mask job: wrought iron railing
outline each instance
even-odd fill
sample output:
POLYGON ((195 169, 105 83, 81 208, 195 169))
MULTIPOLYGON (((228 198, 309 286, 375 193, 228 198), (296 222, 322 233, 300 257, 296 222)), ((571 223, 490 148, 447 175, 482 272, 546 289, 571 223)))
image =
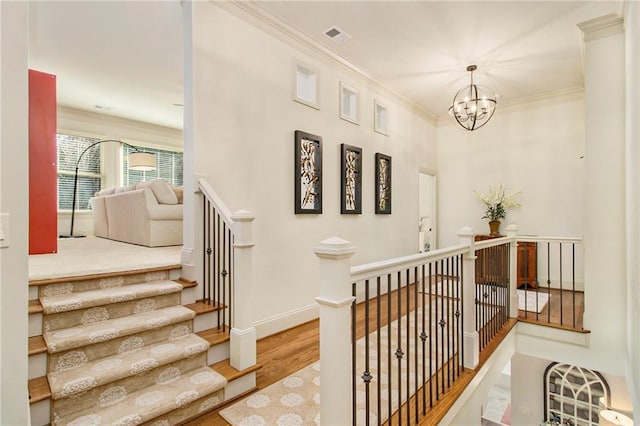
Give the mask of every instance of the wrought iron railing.
POLYGON ((202 263, 203 267, 202 280, 202 302, 214 306, 217 319, 217 328, 224 331, 232 327, 233 309, 232 305, 234 285, 234 234, 232 230, 231 214, 217 196, 211 187, 206 182, 201 180, 198 185, 203 195, 202 212, 202 263))
POLYGON ((506 237, 476 243, 475 251, 476 257, 475 267, 476 305, 476 314, 475 323, 479 338, 480 350, 485 348, 508 321, 510 310, 510 245, 515 243, 506 241, 506 237))
POLYGON ((583 322, 584 304, 584 289, 582 239, 577 238, 518 237, 518 244, 528 248, 518 251, 518 276, 527 275, 530 279, 522 285, 523 289, 517 290, 520 301, 519 319, 527 320, 579 330, 584 330, 583 322))
POLYGON ((352 292, 355 299, 351 309, 352 337, 352 396, 353 424, 401 424, 424 416, 460 376, 464 354, 463 327, 462 260, 464 248, 432 252, 375 265, 366 265, 352 268, 352 292))

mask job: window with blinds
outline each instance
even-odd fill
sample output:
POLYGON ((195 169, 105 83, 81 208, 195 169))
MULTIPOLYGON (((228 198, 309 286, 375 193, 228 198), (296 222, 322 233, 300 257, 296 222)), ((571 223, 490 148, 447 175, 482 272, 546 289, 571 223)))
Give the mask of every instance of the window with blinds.
POLYGON ((183 182, 183 153, 171 151, 148 148, 139 148, 140 151, 152 153, 156 155, 157 166, 156 170, 150 171, 144 171, 130 170, 128 167, 128 155, 132 152, 136 151, 132 148, 124 145, 123 152, 122 183, 126 186, 141 181, 146 181, 158 178, 162 179, 176 186, 182 186, 183 182))
MULTIPOLYGON (((100 139, 62 134, 57 134, 57 160, 58 168, 57 172, 58 182, 58 210, 72 210, 74 179, 76 164, 81 153, 88 147, 100 139)), ((85 153, 78 166, 78 183, 76 199, 76 210, 90 210, 89 199, 100 189, 102 177, 101 170, 101 152, 99 144, 85 153)))

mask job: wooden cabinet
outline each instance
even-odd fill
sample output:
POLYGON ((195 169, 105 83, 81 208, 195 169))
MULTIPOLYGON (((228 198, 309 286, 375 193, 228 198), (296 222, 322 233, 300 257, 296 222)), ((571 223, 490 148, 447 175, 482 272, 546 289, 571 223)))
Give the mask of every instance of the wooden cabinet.
POLYGON ((537 248, 535 242, 518 242, 517 249, 517 287, 533 288, 537 288, 537 248))
MULTIPOLYGON (((480 284, 491 283, 507 283, 509 276, 509 250, 507 244, 493 247, 476 251, 476 283, 480 284)), ((537 248, 535 242, 518 242, 517 249, 517 287, 533 288, 537 288, 537 248)), ((501 235, 475 235, 475 241, 481 241, 490 239, 504 237, 501 235)))
MULTIPOLYGON (((509 249, 508 244, 499 245, 487 248, 476 251, 476 259, 475 272, 477 284, 484 284, 501 285, 505 286, 509 278, 509 249)), ((475 235, 475 241, 480 241, 503 237, 503 235, 475 235)))

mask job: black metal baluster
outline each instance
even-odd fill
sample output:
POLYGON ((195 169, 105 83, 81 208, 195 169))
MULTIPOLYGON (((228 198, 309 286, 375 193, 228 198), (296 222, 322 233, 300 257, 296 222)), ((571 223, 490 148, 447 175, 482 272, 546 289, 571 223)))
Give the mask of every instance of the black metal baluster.
POLYGON ((372 377, 369 366, 369 355, 370 357, 369 348, 369 341, 370 337, 369 322, 370 319, 369 314, 370 303, 369 296, 369 281, 368 278, 365 282, 365 299, 364 303, 365 317, 365 322, 364 327, 365 331, 365 370, 361 377, 365 385, 365 414, 366 424, 368 425, 370 421, 370 384, 372 377))
MULTIPOLYGON (((227 303, 226 298, 226 286, 227 282, 226 278, 227 274, 226 266, 227 254, 226 248, 227 246, 226 242, 227 238, 227 233, 226 224, 223 220, 223 227, 222 236, 223 240, 221 249, 222 253, 222 269, 221 273, 222 277, 221 279, 222 295, 222 306, 226 308, 227 303)), ((226 326, 225 315, 224 311, 221 312, 223 327, 223 331, 226 331, 226 326)), ((221 307, 219 302, 218 307, 218 312, 222 311, 221 307)))
POLYGON ((410 394, 411 396, 410 387, 410 370, 411 354, 410 335, 411 337, 410 328, 410 303, 411 299, 410 294, 410 269, 406 269, 406 321, 406 350, 407 350, 405 362, 406 366, 406 389, 407 401, 406 406, 407 420, 407 424, 410 425, 410 394))
MULTIPOLYGON (((464 341, 463 337, 464 319, 464 283, 464 263, 462 263, 462 266, 460 270, 459 286, 460 302, 459 310, 461 314, 460 321, 462 325, 458 339, 458 342, 460 346, 460 363, 463 364, 464 362, 464 341)), ((461 262, 464 262, 462 253, 459 257, 461 262)))
MULTIPOLYGON (((433 286, 434 282, 433 275, 433 263, 429 263, 429 294, 428 313, 429 319, 428 324, 429 330, 429 334, 433 336, 433 294, 433 286)), ((430 408, 433 408, 433 340, 430 340, 429 345, 429 390, 430 408)), ((435 284, 437 289, 437 264, 436 267, 436 277, 435 284)), ((436 340, 437 338, 437 332, 436 334, 436 340)))
POLYGON ((397 331, 397 348, 395 354, 398 362, 397 367, 398 371, 397 375, 398 383, 398 399, 400 408, 398 412, 399 415, 398 420, 398 424, 402 424, 402 412, 401 408, 402 402, 402 373, 401 368, 402 364, 402 360, 404 353, 401 347, 402 343, 402 317, 401 308, 402 310, 401 282, 402 276, 401 271, 398 271, 397 276, 397 331))
POLYGON ((352 363, 351 383, 352 385, 352 425, 356 426, 357 422, 357 384, 356 380, 357 370, 356 362, 357 348, 356 317, 356 284, 355 281, 352 285, 352 296, 354 299, 351 306, 351 327, 352 363))
MULTIPOLYGON (((439 383, 439 364, 438 366, 439 358, 439 336, 438 329, 436 324, 434 324, 435 346, 435 358, 436 364, 435 381, 436 401, 439 401, 440 390, 439 383)), ((435 295, 434 308, 433 315, 436 322, 438 321, 438 315, 439 307, 438 303, 440 284, 441 277, 438 272, 439 272, 439 264, 436 260, 435 265, 435 272, 436 276, 435 295)))
POLYGON ((233 268, 235 257, 233 249, 233 245, 235 242, 235 238, 231 232, 231 229, 229 229, 229 329, 233 328, 233 311, 234 307, 233 298, 233 294, 235 291, 233 279, 234 279, 233 268))
POLYGON ((575 283, 576 285, 575 278, 575 243, 572 243, 572 319, 573 317, 572 323, 574 328, 576 328, 576 294, 575 283))
MULTIPOLYGON (((445 350, 444 321, 445 305, 444 307, 445 299, 445 289, 446 283, 443 281, 442 283, 442 288, 440 300, 440 317, 438 323, 440 327, 440 346, 439 348, 441 356, 440 357, 440 364, 439 368, 441 379, 440 381, 441 385, 441 393, 444 394, 445 392, 445 379, 444 375, 445 365, 445 350)), ((440 263, 441 274, 443 275, 443 279, 446 279, 445 273, 444 260, 441 260, 440 263)))
POLYGON ((203 274, 203 301, 207 300, 207 289, 209 285, 210 259, 211 259, 210 236, 209 211, 209 202, 205 196, 203 204, 203 274))
POLYGON ((418 338, 419 322, 418 316, 419 310, 419 305, 418 294, 419 290, 418 277, 418 269, 417 265, 414 269, 414 394, 415 398, 414 411, 416 422, 419 417, 418 409, 419 407, 418 401, 419 369, 419 362, 418 364, 419 356, 418 338))
POLYGON ((563 244, 561 241, 559 244, 559 277, 560 283, 559 287, 560 297, 560 324, 564 326, 563 305, 563 257, 562 252, 563 244))
POLYGON ((381 366, 381 277, 378 275, 376 285, 376 316, 377 320, 376 324, 377 336, 377 373, 378 377, 377 384, 377 415, 378 425, 381 425, 382 418, 381 405, 381 371, 382 373, 381 366))
POLYGON ((390 273, 387 276, 387 331, 387 365, 388 387, 388 417, 390 422, 392 411, 392 338, 392 330, 391 326, 392 320, 392 283, 391 285, 392 277, 390 273))
POLYGON ((425 331, 425 324, 427 313, 425 312, 426 306, 425 271, 425 264, 421 264, 422 277, 421 281, 422 291, 422 306, 421 310, 422 314, 422 322, 421 320, 422 329, 420 337, 422 342, 422 386, 423 390, 422 395, 422 414, 425 416, 426 412, 426 346, 425 348, 426 343, 427 335, 425 331))
POLYGON ((446 346, 447 352, 446 356, 447 360, 447 388, 450 388, 450 384, 451 372, 450 374, 452 352, 450 347, 452 342, 451 343, 450 328, 449 323, 451 319, 451 314, 450 310, 451 304, 450 290, 451 280, 451 276, 450 263, 451 259, 449 256, 446 260, 446 274, 447 278, 446 285, 446 295, 445 299, 446 303, 446 313, 445 318, 446 346))
MULTIPOLYGON (((547 270, 548 275, 547 280, 547 285, 548 303, 547 322, 550 323, 551 304, 550 291, 550 286, 551 282, 550 277, 550 244, 551 243, 547 242, 547 266, 548 272, 547 270)), ((537 318, 535 319, 538 319, 538 315, 537 318)))

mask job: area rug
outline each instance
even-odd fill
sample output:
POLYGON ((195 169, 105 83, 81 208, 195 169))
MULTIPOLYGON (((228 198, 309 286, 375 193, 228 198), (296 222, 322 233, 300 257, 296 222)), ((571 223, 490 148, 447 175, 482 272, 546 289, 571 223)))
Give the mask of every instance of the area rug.
MULTIPOLYGON (((320 425, 320 367, 319 362, 307 367, 220 411, 220 415, 231 424, 235 426, 279 425, 320 425)), ((370 372, 373 377, 370 390, 377 389, 378 381, 381 385, 381 423, 388 419, 388 408, 389 388, 391 388, 392 413, 407 399, 406 390, 407 386, 405 370, 406 362, 402 362, 403 375, 400 387, 397 378, 397 366, 394 353, 391 380, 389 376, 387 361, 388 335, 391 334, 391 347, 395 349, 398 326, 405 334, 407 317, 401 317, 400 325, 397 320, 380 330, 380 358, 381 370, 377 372, 377 331, 369 334, 370 343, 370 372), (397 390, 402 389, 401 396, 397 390)), ((362 381, 358 381, 356 393, 356 414, 357 424, 366 424, 366 415, 365 387, 362 381)), ((357 341, 358 354, 356 371, 364 371, 365 338, 357 341)), ((415 316, 412 312, 409 317, 409 347, 414 347, 415 316)), ((441 339, 439 345, 445 349, 439 353, 444 353, 444 362, 448 361, 448 350, 455 354, 455 347, 448 348, 448 340, 446 334, 441 339)), ((377 401, 373 396, 370 402, 370 422, 377 425, 377 401)), ((427 374, 434 374, 442 361, 430 360, 430 365, 425 366, 427 374)), ((418 383, 423 383, 422 366, 422 353, 420 349, 418 360, 418 383)), ((415 387, 414 366, 412 357, 409 385, 412 391, 415 387)), ((433 321, 430 335, 434 336, 437 321, 433 321)), ((418 315, 417 325, 422 323, 422 316, 418 315)), ((407 350, 405 342, 402 346, 406 354, 407 350)), ((439 310, 443 306, 439 301, 439 310)), ((450 309, 451 316, 455 309, 450 309)))
POLYGON ((532 291, 520 290, 518 288, 517 292, 518 296, 518 300, 519 310, 525 310, 531 312, 541 313, 549 301, 550 296, 549 293, 532 291))

